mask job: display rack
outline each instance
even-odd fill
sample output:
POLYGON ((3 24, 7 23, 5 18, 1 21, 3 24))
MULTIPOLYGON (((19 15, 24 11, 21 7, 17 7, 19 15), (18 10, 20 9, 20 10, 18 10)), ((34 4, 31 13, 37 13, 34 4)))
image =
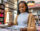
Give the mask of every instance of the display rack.
POLYGON ((4 18, 5 14, 4 15, 5 11, 5 7, 4 4, 0 4, 0 24, 4 24, 5 20, 4 22, 4 18))
POLYGON ((40 10, 37 10, 32 12, 35 18, 35 19, 36 23, 35 21, 36 26, 40 26, 40 10))

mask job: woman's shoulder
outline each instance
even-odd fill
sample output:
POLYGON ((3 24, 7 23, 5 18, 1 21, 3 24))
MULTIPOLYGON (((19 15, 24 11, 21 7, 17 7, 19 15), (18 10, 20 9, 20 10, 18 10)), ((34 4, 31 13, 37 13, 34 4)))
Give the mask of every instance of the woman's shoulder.
MULTIPOLYGON (((32 13, 28 13, 28 15, 33 16, 33 14, 32 13)), ((18 17, 20 15, 15 16, 18 17)))
MULTIPOLYGON (((32 17, 34 15, 32 13, 28 13, 28 15, 32 17)), ((17 18, 19 15, 16 16, 16 17, 17 18)))

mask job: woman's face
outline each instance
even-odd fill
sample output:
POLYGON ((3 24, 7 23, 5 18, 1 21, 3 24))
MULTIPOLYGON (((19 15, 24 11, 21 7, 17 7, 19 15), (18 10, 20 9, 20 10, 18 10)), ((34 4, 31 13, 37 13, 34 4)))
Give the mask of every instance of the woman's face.
POLYGON ((20 3, 19 5, 19 9, 20 13, 24 13, 26 11, 26 7, 24 3, 20 3))

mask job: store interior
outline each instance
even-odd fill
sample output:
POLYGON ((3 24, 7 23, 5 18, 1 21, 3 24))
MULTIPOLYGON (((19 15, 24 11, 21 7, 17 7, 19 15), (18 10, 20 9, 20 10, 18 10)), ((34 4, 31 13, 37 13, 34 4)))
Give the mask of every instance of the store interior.
MULTIPOLYGON (((13 22, 15 19, 17 15, 18 3, 22 0, 0 0, 0 27, 3 28, 7 28, 8 27, 8 23, 11 22, 13 22)), ((29 13, 32 13, 34 15, 35 19, 35 24, 37 29, 40 30, 40 2, 36 2, 36 0, 35 1, 29 0, 31 1, 27 0, 23 0, 21 1, 26 1, 28 5, 29 13)), ((10 29, 10 28, 9 27, 9 29, 10 29)))

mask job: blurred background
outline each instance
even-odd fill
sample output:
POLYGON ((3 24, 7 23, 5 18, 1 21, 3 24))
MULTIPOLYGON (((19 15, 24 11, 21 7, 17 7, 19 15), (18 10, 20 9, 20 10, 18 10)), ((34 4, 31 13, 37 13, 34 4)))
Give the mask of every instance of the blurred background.
POLYGON ((0 24, 4 25, 2 24, 7 25, 8 25, 9 21, 12 21, 12 23, 15 19, 17 15, 18 3, 21 1, 26 1, 28 6, 29 12, 30 14, 30 12, 34 15, 35 19, 35 22, 37 29, 40 29, 40 0, 0 0, 0 24), (3 13, 1 12, 4 11, 3 13))

